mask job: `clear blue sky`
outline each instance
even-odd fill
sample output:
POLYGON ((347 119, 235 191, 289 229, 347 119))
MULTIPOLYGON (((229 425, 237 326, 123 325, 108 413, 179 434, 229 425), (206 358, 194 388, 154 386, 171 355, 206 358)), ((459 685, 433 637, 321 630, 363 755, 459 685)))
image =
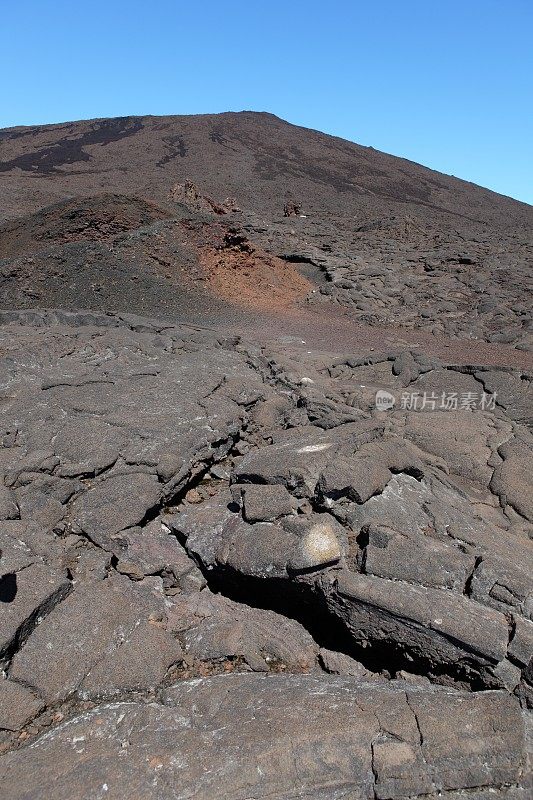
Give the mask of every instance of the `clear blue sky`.
POLYGON ((533 204, 533 0, 348 0, 241 2, 146 0, 94 0, 84 3, 73 0, 0 0, 0 127, 133 114, 185 114, 248 109, 269 111, 294 123, 314 128, 417 161, 533 204))

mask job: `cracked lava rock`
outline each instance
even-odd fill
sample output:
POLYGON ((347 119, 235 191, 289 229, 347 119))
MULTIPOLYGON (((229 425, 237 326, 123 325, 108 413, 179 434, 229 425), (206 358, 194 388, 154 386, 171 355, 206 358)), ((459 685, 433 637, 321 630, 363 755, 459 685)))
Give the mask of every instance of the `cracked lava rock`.
POLYGON ((374 800, 530 798, 532 793, 533 625, 533 491, 531 358, 521 277, 528 271, 527 207, 391 157, 289 126, 266 114, 188 118, 139 118, 0 132, 0 178, 5 186, 0 233, 3 308, 0 312, 0 791, 12 800, 187 800, 374 800), (282 186, 290 181, 300 210, 284 217, 282 186), (114 194, 101 194, 91 182, 98 170, 109 172, 114 194), (298 176, 288 170, 283 156, 290 141, 300 154, 298 176), (375 404, 378 391, 393 399, 387 408, 375 404), (93 161, 94 171, 76 171, 77 161, 93 161), (359 188, 345 188, 359 164, 359 188), (208 154, 200 165, 195 154, 201 145, 208 154), (374 195, 360 190, 374 179, 374 195), (466 215, 468 198, 478 217, 466 215))

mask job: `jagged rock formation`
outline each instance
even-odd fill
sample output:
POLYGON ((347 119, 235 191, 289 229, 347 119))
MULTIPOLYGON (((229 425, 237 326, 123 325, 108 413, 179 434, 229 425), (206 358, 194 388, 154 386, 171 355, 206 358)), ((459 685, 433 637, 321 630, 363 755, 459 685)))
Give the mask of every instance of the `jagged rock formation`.
POLYGON ((9 389, 0 411, 3 446, 0 653, 3 662, 0 776, 11 797, 86 796, 107 784, 110 797, 140 796, 191 795, 301 797, 415 797, 474 788, 525 799, 530 775, 525 732, 533 699, 532 642, 531 442, 519 408, 526 388, 513 372, 494 369, 463 372, 404 350, 368 359, 307 352, 294 344, 282 352, 241 339, 124 315, 4 312, 2 382, 9 389), (395 392, 450 388, 473 394, 492 385, 514 389, 513 402, 482 411, 377 411, 368 401, 378 385, 395 392), (112 770, 124 741, 128 741, 128 759, 112 770), (286 754, 292 725, 299 729, 290 759, 286 754), (243 725, 249 730, 245 751, 239 735, 243 725))

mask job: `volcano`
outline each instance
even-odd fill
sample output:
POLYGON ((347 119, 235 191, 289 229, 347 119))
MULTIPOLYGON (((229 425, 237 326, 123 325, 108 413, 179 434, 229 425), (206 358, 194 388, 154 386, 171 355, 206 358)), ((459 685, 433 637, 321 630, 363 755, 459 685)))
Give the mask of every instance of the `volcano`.
POLYGON ((177 799, 269 800, 524 800, 531 795, 531 715, 533 707, 533 416, 531 312, 532 207, 408 161, 285 122, 269 114, 244 112, 187 117, 129 117, 0 130, 0 787, 11 800, 177 799))

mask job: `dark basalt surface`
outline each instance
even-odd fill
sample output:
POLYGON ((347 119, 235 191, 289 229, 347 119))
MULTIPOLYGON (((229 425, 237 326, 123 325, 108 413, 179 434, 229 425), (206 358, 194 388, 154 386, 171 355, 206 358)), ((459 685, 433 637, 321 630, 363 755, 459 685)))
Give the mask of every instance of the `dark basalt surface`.
POLYGON ((400 350, 367 360, 311 351, 292 343, 282 349, 128 315, 29 311, 4 313, 2 328, 2 487, 0 652, 5 677, 0 684, 0 781, 10 797, 128 797, 381 797, 408 798, 467 790, 524 798, 530 790, 527 733, 533 696, 531 438, 516 410, 528 390, 513 371, 493 369, 463 372, 400 350), (514 402, 487 410, 441 411, 375 410, 372 399, 377 388, 472 391, 491 385, 507 386, 514 402))
POLYGON ((489 797, 494 779, 506 786, 498 792, 501 797, 526 798, 525 791, 512 787, 522 770, 523 724, 518 712, 504 695, 494 692, 463 697, 450 693, 398 686, 378 687, 352 678, 278 675, 268 676, 237 674, 184 682, 164 692, 157 703, 126 702, 103 705, 59 726, 36 746, 9 755, 0 766, 0 773, 13 798, 53 795, 58 798, 86 798, 87 780, 106 797, 201 797, 244 798, 253 797, 333 799, 348 798, 401 798, 409 796, 489 797), (304 697, 311 724, 302 723, 301 704, 304 697), (465 785, 483 788, 463 794, 460 789, 465 785), (443 726, 434 726, 434 714, 442 714, 443 726))
POLYGON ((533 695, 533 464, 530 314, 530 208, 402 160, 286 124, 271 116, 245 113, 191 118, 130 118, 0 131, 0 475, 0 788, 2 796, 31 800, 138 799, 305 800, 528 799, 533 791, 531 751, 533 695))

